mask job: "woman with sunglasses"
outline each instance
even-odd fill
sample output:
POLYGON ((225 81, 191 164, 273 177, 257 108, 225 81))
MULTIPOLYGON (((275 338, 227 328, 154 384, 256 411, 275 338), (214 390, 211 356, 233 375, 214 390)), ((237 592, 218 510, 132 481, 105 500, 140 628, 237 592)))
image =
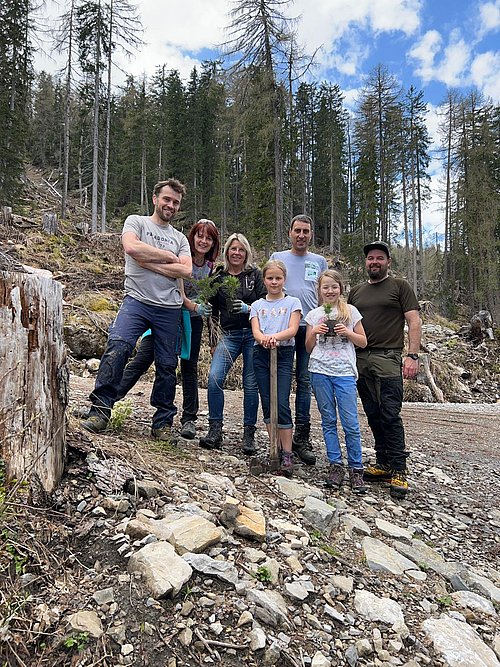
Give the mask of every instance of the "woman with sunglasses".
POLYGON ((248 240, 242 234, 234 233, 227 239, 223 252, 223 267, 217 271, 215 280, 221 284, 217 292, 210 300, 213 307, 212 320, 219 325, 220 337, 214 350, 208 380, 209 431, 207 435, 199 440, 200 446, 209 449, 219 448, 222 444, 222 436, 224 401, 224 382, 231 368, 238 357, 243 354, 243 391, 244 395, 243 418, 244 429, 243 444, 243 453, 250 455, 256 452, 254 437, 259 401, 257 384, 253 368, 253 354, 254 340, 249 319, 250 305, 266 294, 261 270, 252 264, 252 253, 248 240), (228 294, 228 290, 224 280, 231 276, 237 279, 239 285, 234 296, 228 294))

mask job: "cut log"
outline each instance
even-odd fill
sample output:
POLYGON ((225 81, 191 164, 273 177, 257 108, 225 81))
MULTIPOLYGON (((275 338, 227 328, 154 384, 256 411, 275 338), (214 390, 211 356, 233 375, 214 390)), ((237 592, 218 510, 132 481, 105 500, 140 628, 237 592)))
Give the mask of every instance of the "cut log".
POLYGON ((65 409, 68 403, 69 379, 63 335, 62 288, 56 281, 35 275, 0 271, 0 447, 8 478, 26 480, 34 500, 54 490, 62 475, 65 457, 65 409))

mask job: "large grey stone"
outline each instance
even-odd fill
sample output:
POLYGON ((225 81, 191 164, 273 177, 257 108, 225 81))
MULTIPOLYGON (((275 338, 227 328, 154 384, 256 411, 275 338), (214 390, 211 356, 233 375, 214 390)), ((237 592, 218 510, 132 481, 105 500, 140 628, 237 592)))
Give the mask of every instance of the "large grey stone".
POLYGON ((255 589, 249 589, 247 592, 247 599, 249 603, 255 604, 255 616, 259 617, 264 622, 274 627, 284 624, 288 624, 288 616, 286 603, 282 596, 276 591, 263 591, 255 589))
POLYGON ((411 543, 407 544, 403 542, 395 542, 394 546, 397 550, 399 552, 420 566, 421 565, 426 568, 441 568, 445 566, 445 562, 443 556, 433 548, 426 545, 423 541, 416 539, 412 539, 411 543))
POLYGON ((362 546, 367 563, 371 570, 378 571, 384 571, 389 572, 395 575, 401 575, 407 570, 415 570, 415 566, 414 562, 403 556, 394 549, 383 542, 374 538, 369 537, 365 537, 362 542, 362 546))
POLYGON ((303 501, 306 497, 311 496, 321 499, 324 498, 324 493, 320 489, 301 482, 283 477, 276 477, 276 483, 281 492, 285 494, 290 500, 299 501, 303 501))
POLYGON ((496 615, 496 611, 490 600, 480 595, 470 591, 458 591, 451 594, 451 597, 458 606, 466 608, 480 611, 488 615, 496 615))
POLYGON ((199 553, 220 541, 222 534, 222 528, 199 516, 185 516, 169 524, 171 535, 167 540, 172 544, 180 555, 190 552, 195 553, 199 553))
POLYGON ((402 539, 410 542, 412 538, 412 532, 395 524, 393 524, 385 520, 380 518, 376 518, 375 521, 376 526, 384 535, 398 539, 402 539))
POLYGON ((172 545, 166 542, 156 542, 147 545, 131 556, 128 566, 128 572, 138 572, 142 574, 146 585, 152 596, 158 599, 169 595, 175 596, 192 575, 192 569, 189 564, 177 555, 172 545))
POLYGON ((399 627, 404 623, 404 617, 403 612, 399 604, 395 601, 389 598, 381 598, 366 590, 357 590, 355 594, 354 605, 358 613, 371 621, 379 621, 399 627))
POLYGON ((447 667, 499 667, 500 664, 494 653, 482 640, 478 633, 466 623, 457 620, 446 615, 438 619, 428 619, 422 623, 423 630, 432 642, 435 650, 446 662, 447 667))
POLYGON ((340 521, 350 533, 353 532, 357 532, 366 535, 371 535, 371 530, 367 523, 363 520, 355 515, 346 514, 341 516, 340 521))
POLYGON ((85 632, 92 636, 92 637, 99 638, 104 632, 101 621, 96 613, 92 611, 81 610, 69 616, 68 621, 69 627, 76 632, 85 632))
POLYGON ((227 561, 219 560, 212 558, 206 554, 186 553, 183 558, 195 571, 200 572, 206 575, 215 577, 225 582, 235 586, 238 580, 238 573, 234 565, 227 561))
POLYGON ((321 531, 324 535, 329 536, 333 528, 338 522, 336 509, 322 500, 312 496, 307 496, 304 500, 304 506, 302 510, 302 514, 306 522, 315 529, 321 531))
POLYGON ((461 575, 470 588, 491 599, 495 604, 500 604, 500 588, 496 586, 487 578, 470 569, 466 569, 461 575))

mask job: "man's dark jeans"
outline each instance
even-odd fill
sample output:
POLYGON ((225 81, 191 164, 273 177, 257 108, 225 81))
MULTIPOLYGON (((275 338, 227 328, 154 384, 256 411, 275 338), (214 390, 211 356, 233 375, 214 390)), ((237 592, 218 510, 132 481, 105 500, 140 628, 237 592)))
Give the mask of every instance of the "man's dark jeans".
POLYGON ((406 458, 410 455, 405 448, 405 436, 402 420, 400 416, 403 398, 403 383, 401 371, 402 366, 401 351, 397 349, 366 348, 357 350, 357 364, 359 375, 357 386, 359 394, 369 425, 374 437, 377 462, 386 465, 395 470, 404 470, 406 466, 406 458))
POLYGON ((154 357, 156 369, 156 374, 150 402, 156 409, 153 418, 153 428, 159 428, 167 424, 172 424, 176 411, 174 403, 176 384, 176 368, 180 345, 181 308, 161 308, 142 303, 127 295, 124 300, 116 318, 110 328, 107 345, 99 367, 94 390, 89 397, 92 403, 90 414, 101 414, 109 418, 113 406, 117 399, 117 391, 121 382, 125 366, 140 335, 150 327, 153 331, 154 357))
MULTIPOLYGON (((181 424, 190 421, 196 421, 199 408, 198 379, 198 363, 202 337, 203 325, 203 318, 199 316, 191 317, 191 350, 189 359, 181 359, 181 370, 183 394, 183 410, 181 418, 181 424)), ((136 354, 132 360, 126 365, 117 394, 117 400, 123 398, 132 388, 150 367, 154 360, 154 348, 153 335, 142 338, 136 354)))
POLYGON ((295 408, 295 422, 297 426, 310 423, 311 394, 312 396, 310 373, 308 369, 309 358, 309 354, 306 350, 305 346, 306 326, 299 326, 298 330, 295 336, 295 371, 296 385, 295 408))

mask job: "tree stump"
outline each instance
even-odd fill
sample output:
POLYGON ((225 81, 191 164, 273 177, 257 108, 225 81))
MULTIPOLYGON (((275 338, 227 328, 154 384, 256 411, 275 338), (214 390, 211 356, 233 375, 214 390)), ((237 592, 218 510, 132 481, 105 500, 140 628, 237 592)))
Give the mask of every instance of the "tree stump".
POLYGON ((52 235, 56 235, 58 232, 58 223, 57 214, 53 213, 44 213, 42 217, 42 230, 45 234, 52 235))
POLYGON ((12 208, 8 206, 3 206, 1 207, 0 208, 0 221, 1 221, 6 225, 11 225, 12 223, 12 208))
POLYGON ((0 447, 8 478, 26 480, 34 500, 53 491, 61 478, 65 459, 65 409, 68 403, 69 379, 63 335, 62 286, 53 280, 30 274, 0 271, 0 447))

